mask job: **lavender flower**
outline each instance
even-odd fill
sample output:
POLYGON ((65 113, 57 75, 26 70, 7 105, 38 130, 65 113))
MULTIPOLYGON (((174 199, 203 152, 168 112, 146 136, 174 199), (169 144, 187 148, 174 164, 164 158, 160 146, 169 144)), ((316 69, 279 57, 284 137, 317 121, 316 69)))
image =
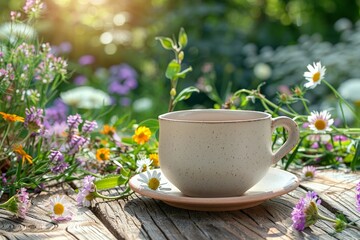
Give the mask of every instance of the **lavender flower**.
POLYGON ((94 131, 95 128, 98 128, 98 125, 96 121, 90 121, 86 120, 82 128, 82 133, 85 134, 89 133, 93 131, 94 131))
POLYGON ((68 126, 69 130, 69 133, 71 133, 75 130, 77 130, 79 125, 81 124, 82 120, 81 116, 78 114, 74 114, 76 115, 72 115, 68 116, 67 121, 68 126))
POLYGON ((357 209, 360 213, 360 180, 356 186, 356 201, 357 209))
POLYGON ((7 183, 6 173, 2 173, 1 177, 2 185, 6 185, 7 183))
POLYGON ((25 111, 26 115, 24 123, 24 124, 26 128, 34 132, 37 132, 38 130, 43 128, 42 120, 43 118, 43 109, 38 109, 34 107, 31 107, 29 110, 27 107, 25 111))
POLYGON ((24 6, 23 7, 24 12, 28 14, 32 13, 36 13, 40 11, 43 7, 43 2, 42 4, 41 0, 27 0, 24 6))
POLYGON ((321 201, 318 197, 316 193, 311 191, 307 193, 305 198, 301 198, 294 208, 292 212, 292 214, 293 226, 296 230, 301 231, 313 224, 317 221, 319 217, 318 212, 318 206, 320 205, 321 201))
POLYGON ((83 186, 80 190, 77 196, 77 199, 78 205, 89 207, 92 199, 93 200, 95 198, 94 193, 96 189, 94 183, 95 177, 91 176, 85 176, 83 180, 83 186))
POLYGON ((68 153, 69 155, 73 155, 79 152, 80 148, 85 145, 85 143, 88 141, 84 137, 76 135, 72 135, 69 144, 68 149, 68 153))
POLYGON ((52 173, 56 174, 63 173, 69 166, 69 164, 64 161, 64 158, 61 152, 59 151, 51 151, 50 156, 49 154, 49 159, 53 166, 50 169, 52 173))

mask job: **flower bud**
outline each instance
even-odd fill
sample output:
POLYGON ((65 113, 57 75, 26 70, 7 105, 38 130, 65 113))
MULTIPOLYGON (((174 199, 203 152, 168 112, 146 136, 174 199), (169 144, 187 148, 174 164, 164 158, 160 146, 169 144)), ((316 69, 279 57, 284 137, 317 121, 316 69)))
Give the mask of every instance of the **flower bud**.
POLYGON ((184 58, 184 53, 182 50, 178 55, 179 60, 182 61, 184 58))
POLYGON ((172 88, 170 92, 170 96, 174 97, 175 95, 176 97, 176 92, 175 88, 172 88))

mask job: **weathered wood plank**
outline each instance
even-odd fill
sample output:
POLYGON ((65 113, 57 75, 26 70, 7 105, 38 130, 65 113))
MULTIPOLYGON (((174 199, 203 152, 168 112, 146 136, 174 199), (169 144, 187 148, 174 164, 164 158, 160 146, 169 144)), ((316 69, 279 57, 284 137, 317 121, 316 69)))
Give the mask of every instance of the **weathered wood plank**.
MULTIPOLYGON (((72 221, 58 224, 52 221, 48 215, 48 210, 45 204, 48 201, 50 194, 44 192, 32 199, 32 203, 27 217, 23 220, 17 219, 12 216, 12 214, 2 210, 0 212, 0 235, 5 239, 67 239, 97 239, 101 240, 110 239, 116 239, 111 233, 89 209, 85 208, 81 208, 74 217, 72 221)), ((51 195, 67 193, 66 199, 74 204, 76 204, 74 191, 66 184, 64 188, 52 189, 51 191, 51 195)))
MULTIPOLYGON (((354 221, 360 218, 360 213, 357 211, 355 199, 356 193, 355 189, 356 185, 360 180, 360 173, 352 173, 347 171, 333 170, 322 170, 317 173, 315 178, 308 180, 304 180, 300 182, 300 186, 305 189, 315 191, 320 195, 323 202, 322 204, 326 207, 333 212, 343 213, 350 221, 354 221)), ((360 222, 358 222, 358 226, 360 226, 360 222)))
MULTIPOLYGON (((172 207, 162 202, 145 197, 134 195, 127 200, 114 201, 108 202, 98 201, 92 209, 97 216, 103 216, 102 220, 118 238, 129 239, 276 239, 360 239, 360 233, 351 229, 347 229, 342 233, 335 233, 330 223, 319 221, 313 226, 303 232, 297 232, 292 228, 291 211, 300 198, 306 195, 306 190, 299 188, 292 192, 283 196, 275 198, 255 207, 238 211, 226 212, 202 212, 185 210, 172 207), (126 220, 126 226, 124 226, 124 220, 126 220)), ((323 215, 334 218, 334 214, 323 206, 320 206, 320 210, 323 215)), ((116 194, 113 190, 110 194, 116 194)))

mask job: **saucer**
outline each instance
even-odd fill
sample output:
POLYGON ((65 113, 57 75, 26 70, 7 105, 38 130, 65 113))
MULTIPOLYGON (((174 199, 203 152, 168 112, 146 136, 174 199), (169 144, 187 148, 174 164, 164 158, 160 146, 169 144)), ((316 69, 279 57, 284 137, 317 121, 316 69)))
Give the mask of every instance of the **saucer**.
POLYGON ((132 177, 129 182, 130 188, 134 191, 144 196, 163 201, 167 204, 179 208, 201 211, 229 211, 249 208, 258 205, 267 200, 275 197, 283 195, 297 188, 299 184, 299 180, 294 174, 280 169, 270 168, 266 175, 253 187, 240 196, 230 197, 220 197, 210 198, 190 197, 181 193, 181 191, 171 184, 162 173, 160 169, 148 170, 150 171, 138 174, 132 177), (161 186, 156 190, 152 190, 145 186, 140 177, 141 174, 153 174, 154 171, 161 174, 161 186))

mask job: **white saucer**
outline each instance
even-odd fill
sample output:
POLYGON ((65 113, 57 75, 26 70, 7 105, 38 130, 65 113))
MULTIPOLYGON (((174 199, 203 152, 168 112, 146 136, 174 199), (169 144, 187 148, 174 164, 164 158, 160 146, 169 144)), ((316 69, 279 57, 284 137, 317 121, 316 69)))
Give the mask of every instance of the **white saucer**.
MULTIPOLYGON (((252 207, 258 205, 267 200, 287 193, 298 187, 299 181, 295 175, 286 171, 274 168, 270 168, 268 172, 263 179, 241 196, 231 197, 209 198, 190 197, 183 194, 176 187, 171 184, 161 172, 161 169, 149 170, 149 173, 156 171, 161 173, 161 189, 156 190, 152 190, 144 186, 144 183, 140 181, 140 173, 132 177, 129 182, 131 189, 137 193, 155 199, 160 200, 171 206, 192 210, 205 211, 229 211, 242 209, 252 207)), ((146 172, 141 174, 147 174, 146 172)))

